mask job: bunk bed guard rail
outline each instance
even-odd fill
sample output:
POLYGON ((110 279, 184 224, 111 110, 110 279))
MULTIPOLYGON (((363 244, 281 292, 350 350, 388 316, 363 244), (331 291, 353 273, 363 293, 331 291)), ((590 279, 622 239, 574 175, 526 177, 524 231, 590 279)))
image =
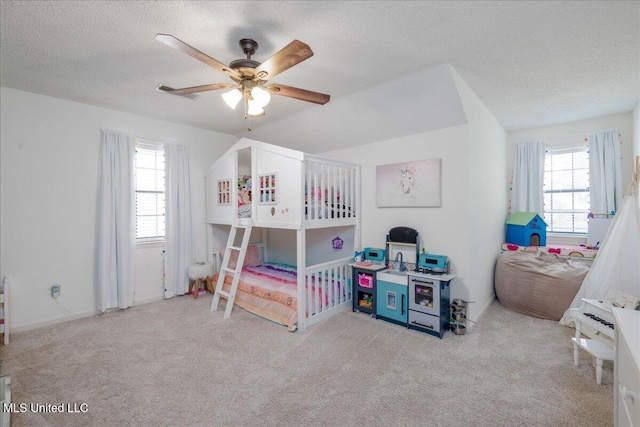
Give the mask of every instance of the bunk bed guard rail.
POLYGON ((304 269, 304 282, 307 286, 298 286, 298 300, 306 303, 298 305, 298 329, 304 329, 340 311, 350 308, 352 299, 350 282, 349 265, 352 261, 353 257, 348 257, 337 260, 310 266, 304 269))
POLYGON ((358 188, 358 166, 340 162, 334 162, 326 159, 309 156, 305 161, 304 178, 304 204, 305 220, 310 224, 327 220, 345 219, 352 222, 357 216, 358 188))

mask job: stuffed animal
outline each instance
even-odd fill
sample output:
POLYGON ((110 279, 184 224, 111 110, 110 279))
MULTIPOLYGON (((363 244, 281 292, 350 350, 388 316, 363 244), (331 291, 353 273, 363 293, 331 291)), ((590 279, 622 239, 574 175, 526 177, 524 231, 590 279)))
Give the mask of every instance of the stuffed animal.
POLYGON ((251 202, 250 194, 248 190, 249 189, 244 188, 246 189, 239 190, 238 195, 238 205, 241 206, 247 204, 251 202))
POLYGON ((246 204, 250 204, 251 200, 251 178, 249 175, 245 175, 238 180, 238 205, 241 206, 246 204))

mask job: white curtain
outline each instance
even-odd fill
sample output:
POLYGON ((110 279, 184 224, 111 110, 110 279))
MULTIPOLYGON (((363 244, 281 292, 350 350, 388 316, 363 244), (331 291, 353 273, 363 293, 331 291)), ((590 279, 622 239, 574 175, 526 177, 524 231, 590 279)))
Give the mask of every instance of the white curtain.
POLYGON ((165 273, 165 298, 170 298, 176 295, 183 295, 187 292, 189 280, 188 275, 188 267, 194 260, 194 240, 192 222, 192 212, 189 157, 188 147, 181 144, 165 144, 166 186, 166 199, 165 220, 166 224, 165 273))
POLYGON ((620 203, 623 193, 621 174, 620 146, 618 134, 618 130, 610 130, 589 134, 590 188, 590 205, 591 213, 598 214, 610 213, 612 211, 616 211, 617 207, 620 203))
POLYGON ((546 145, 544 141, 523 141, 516 143, 515 161, 514 162, 511 205, 511 213, 522 212, 537 212, 542 218, 544 214, 543 203, 544 170, 546 145))
POLYGON ((98 238, 97 263, 98 309, 103 312, 112 308, 125 309, 133 304, 135 274, 135 190, 133 177, 135 145, 135 135, 111 130, 101 130, 101 136, 98 205, 98 238))

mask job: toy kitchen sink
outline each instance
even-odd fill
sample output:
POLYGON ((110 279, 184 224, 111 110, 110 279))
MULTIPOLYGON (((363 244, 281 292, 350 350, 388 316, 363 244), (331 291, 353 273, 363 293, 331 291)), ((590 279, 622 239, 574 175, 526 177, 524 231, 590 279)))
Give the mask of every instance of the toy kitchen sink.
POLYGON ((392 282, 407 285, 407 279, 408 271, 388 270, 378 272, 378 280, 384 280, 392 282))

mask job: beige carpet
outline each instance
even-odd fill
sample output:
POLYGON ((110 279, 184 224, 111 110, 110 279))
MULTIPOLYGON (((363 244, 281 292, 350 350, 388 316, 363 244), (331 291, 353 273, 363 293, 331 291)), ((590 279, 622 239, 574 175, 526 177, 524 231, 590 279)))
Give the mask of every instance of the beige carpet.
POLYGON ((13 413, 13 426, 443 426, 608 426, 613 424, 613 366, 606 361, 602 385, 596 385, 594 368, 584 354, 579 367, 574 367, 570 339, 573 331, 554 322, 521 315, 494 303, 473 332, 462 337, 448 333, 442 339, 351 312, 343 312, 307 330, 293 333, 235 307, 230 320, 222 321, 222 312, 209 313, 211 294, 200 298, 180 297, 122 311, 12 335, 9 347, 0 346, 6 364, 2 372, 13 374, 13 400, 18 403, 65 404, 88 404, 86 413, 13 413))

